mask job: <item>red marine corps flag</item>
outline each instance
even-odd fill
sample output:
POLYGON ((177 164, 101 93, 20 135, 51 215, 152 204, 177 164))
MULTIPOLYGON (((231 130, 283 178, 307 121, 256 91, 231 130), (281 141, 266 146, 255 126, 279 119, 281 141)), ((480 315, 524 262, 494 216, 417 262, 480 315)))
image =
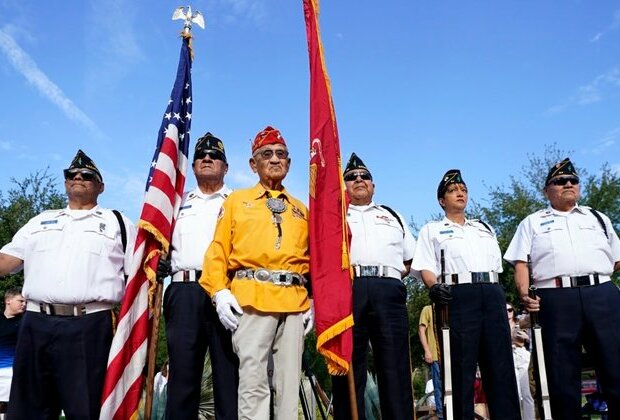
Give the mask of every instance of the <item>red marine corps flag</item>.
MULTIPOLYGON (((192 106, 191 57, 191 35, 189 31, 192 21, 204 28, 204 21, 197 11, 193 16, 190 9, 187 14, 178 8, 173 18, 185 18, 185 29, 182 33, 182 44, 176 80, 160 128, 147 182, 144 202, 139 222, 132 263, 118 321, 118 327, 112 343, 104 386, 100 419, 109 420, 138 419, 138 408, 144 381, 143 370, 146 362, 148 339, 153 321, 148 312, 154 309, 148 297, 154 286, 157 266, 161 254, 168 252, 174 224, 182 198, 186 176, 188 148, 192 106)), ((150 414, 150 407, 145 410, 150 414)))
POLYGON ((330 84, 325 65, 318 23, 318 0, 303 0, 309 53, 310 75, 310 177, 309 191, 310 217, 309 223, 310 257, 310 266, 315 309, 315 320, 317 335, 317 350, 325 357, 330 375, 346 375, 350 367, 352 350, 352 283, 349 265, 348 238, 346 223, 346 204, 341 170, 341 159, 336 119, 331 94, 330 84))

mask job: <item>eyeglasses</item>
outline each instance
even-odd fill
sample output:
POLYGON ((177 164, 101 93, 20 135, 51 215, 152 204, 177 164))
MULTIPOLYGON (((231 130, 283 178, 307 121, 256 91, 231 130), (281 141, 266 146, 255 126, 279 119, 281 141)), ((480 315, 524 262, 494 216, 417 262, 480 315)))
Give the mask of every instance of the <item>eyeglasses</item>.
POLYGON ((253 155, 255 156, 260 155, 263 159, 268 160, 272 158, 274 154, 275 154, 278 159, 286 159, 289 155, 288 151, 283 149, 275 149, 277 150, 270 149, 266 149, 261 151, 253 155))
POLYGON ((365 181, 370 180, 372 180, 372 176, 367 172, 351 172, 344 176, 344 180, 348 182, 355 181, 358 177, 365 181))
POLYGON ((573 177, 564 177, 553 179, 548 183, 557 186, 563 186, 570 182, 573 185, 578 185, 579 183, 579 178, 577 177, 571 176, 573 177))
POLYGON ((221 152, 214 150, 200 150, 196 152, 194 156, 194 160, 200 160, 205 158, 208 156, 210 159, 215 160, 220 160, 225 162, 226 161, 225 157, 221 152))
POLYGON ((511 313, 515 310, 513 308, 507 308, 507 312, 511 313))
POLYGON ((97 174, 89 170, 65 170, 64 172, 65 180, 72 180, 79 174, 84 181, 93 181, 97 179, 98 178, 97 174))

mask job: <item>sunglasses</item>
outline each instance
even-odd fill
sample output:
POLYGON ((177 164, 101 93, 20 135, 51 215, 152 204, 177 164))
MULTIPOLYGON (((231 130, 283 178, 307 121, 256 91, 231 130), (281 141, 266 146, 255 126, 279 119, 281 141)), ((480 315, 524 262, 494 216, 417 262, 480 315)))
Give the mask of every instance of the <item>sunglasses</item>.
POLYGON ((65 170, 64 173, 65 180, 72 180, 79 174, 84 181, 93 181, 97 179, 99 179, 98 178, 97 174, 89 170, 65 170))
POLYGON ((267 160, 272 158, 274 154, 275 154, 278 159, 286 159, 289 155, 288 151, 283 149, 279 149, 275 150, 271 149, 266 149, 256 153, 254 156, 260 155, 263 159, 267 160))
POLYGON ((344 176, 344 180, 348 182, 355 181, 358 177, 365 181, 372 180, 372 176, 367 172, 353 172, 344 176))
POLYGON ((194 156, 194 160, 199 160, 203 159, 208 156, 210 159, 215 160, 220 160, 225 162, 226 161, 225 157, 221 152, 213 150, 201 150, 196 152, 194 156))
POLYGON ((577 177, 560 177, 562 178, 557 178, 550 181, 549 184, 551 184, 557 186, 563 186, 567 184, 569 182, 573 185, 578 185, 579 183, 579 178, 577 177))

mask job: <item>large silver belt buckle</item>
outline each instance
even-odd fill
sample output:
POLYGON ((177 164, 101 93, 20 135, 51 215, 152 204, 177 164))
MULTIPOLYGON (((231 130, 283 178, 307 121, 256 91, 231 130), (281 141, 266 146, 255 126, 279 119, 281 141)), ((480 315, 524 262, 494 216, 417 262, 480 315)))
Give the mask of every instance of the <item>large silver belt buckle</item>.
POLYGON ((287 272, 274 272, 272 275, 272 280, 274 284, 279 285, 291 285, 292 283, 292 274, 287 272))
POLYGON ((489 274, 488 272, 472 272, 471 275, 471 279, 472 283, 490 283, 490 279, 489 274))
POLYGON ((377 266, 360 266, 360 276, 377 277, 379 274, 379 270, 377 266))
POLYGON ((270 281, 271 279, 271 273, 269 270, 261 268, 254 271, 254 278, 261 281, 270 281))

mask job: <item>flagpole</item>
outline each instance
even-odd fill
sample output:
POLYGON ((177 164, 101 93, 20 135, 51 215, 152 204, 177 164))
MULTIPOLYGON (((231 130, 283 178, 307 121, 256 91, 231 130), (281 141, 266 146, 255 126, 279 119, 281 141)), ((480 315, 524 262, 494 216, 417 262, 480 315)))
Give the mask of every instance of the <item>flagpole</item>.
MULTIPOLYGON (((156 282, 156 288, 154 292, 153 315, 153 321, 147 359, 147 375, 146 392, 144 414, 144 420, 151 420, 154 386, 154 382, 156 355, 158 342, 158 336, 162 304, 163 286, 163 278, 161 282, 159 277, 156 282)), ((168 257, 162 254, 159 258, 165 258, 168 257)))
POLYGON ((352 420, 358 420, 358 411, 356 395, 354 376, 352 367, 348 370, 347 375, 349 392, 350 410, 352 420))
MULTIPOLYGON (((151 334, 148 347, 147 364, 147 376, 146 391, 144 413, 144 420, 151 420, 154 386, 155 366, 159 332, 159 328, 162 306, 163 284, 163 279, 157 279, 154 293, 152 315, 153 316, 151 334)), ((203 15, 198 11, 192 12, 191 6, 184 7, 182 6, 176 8, 172 16, 172 20, 183 20, 184 24, 182 33, 182 37, 191 39, 191 33, 192 23, 195 23, 204 30, 205 25, 203 15)), ((162 251, 159 258, 168 258, 167 253, 162 251)), ((191 49, 191 44, 188 40, 191 58, 193 59, 193 53, 191 49)))

